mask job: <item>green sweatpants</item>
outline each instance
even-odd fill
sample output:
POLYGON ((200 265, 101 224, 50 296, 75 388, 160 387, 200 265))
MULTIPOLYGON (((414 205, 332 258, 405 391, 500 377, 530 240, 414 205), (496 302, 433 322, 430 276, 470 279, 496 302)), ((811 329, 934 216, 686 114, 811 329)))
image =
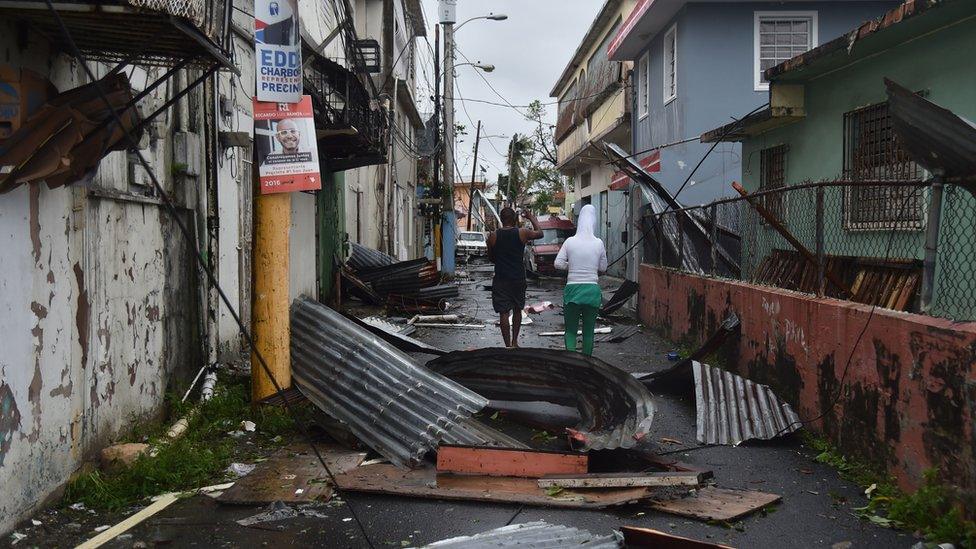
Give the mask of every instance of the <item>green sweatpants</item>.
POLYGON ((576 351, 576 346, 580 320, 582 320, 583 353, 592 357, 594 346, 594 330, 602 299, 600 288, 597 284, 571 284, 566 286, 564 293, 565 335, 565 343, 567 351, 576 351))

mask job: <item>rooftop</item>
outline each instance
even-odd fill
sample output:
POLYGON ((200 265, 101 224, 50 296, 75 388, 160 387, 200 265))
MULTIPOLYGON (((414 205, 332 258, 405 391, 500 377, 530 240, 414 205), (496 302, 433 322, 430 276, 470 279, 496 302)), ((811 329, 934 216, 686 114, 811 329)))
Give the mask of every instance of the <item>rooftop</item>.
POLYGON ((589 50, 605 33, 615 18, 624 0, 607 0, 591 24, 572 57, 567 64, 550 93, 550 97, 559 97, 572 80, 576 72, 585 61, 589 50))

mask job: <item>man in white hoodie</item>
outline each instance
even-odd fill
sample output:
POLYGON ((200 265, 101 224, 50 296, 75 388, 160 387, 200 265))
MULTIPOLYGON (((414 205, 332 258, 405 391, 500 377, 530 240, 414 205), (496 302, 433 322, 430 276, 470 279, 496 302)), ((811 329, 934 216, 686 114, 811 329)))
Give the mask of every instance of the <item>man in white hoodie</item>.
POLYGON ((593 205, 584 205, 578 218, 576 235, 566 240, 563 244, 554 263, 555 269, 568 270, 567 284, 564 290, 565 340, 566 350, 575 351, 580 320, 582 319, 583 354, 593 355, 595 323, 602 303, 602 294, 599 284, 599 275, 606 271, 608 262, 604 242, 595 236, 594 231, 596 224, 596 211, 593 205))

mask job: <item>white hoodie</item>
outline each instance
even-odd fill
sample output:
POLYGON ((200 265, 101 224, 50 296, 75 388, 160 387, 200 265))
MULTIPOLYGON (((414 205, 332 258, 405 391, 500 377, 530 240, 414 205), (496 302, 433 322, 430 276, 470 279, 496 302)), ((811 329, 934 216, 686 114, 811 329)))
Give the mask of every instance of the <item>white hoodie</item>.
POLYGON ((584 205, 578 218, 576 235, 566 240, 562 246, 554 262, 555 269, 568 270, 567 284, 597 284, 599 274, 606 271, 608 264, 605 245, 594 233, 596 222, 596 214, 595 207, 591 205, 584 205))

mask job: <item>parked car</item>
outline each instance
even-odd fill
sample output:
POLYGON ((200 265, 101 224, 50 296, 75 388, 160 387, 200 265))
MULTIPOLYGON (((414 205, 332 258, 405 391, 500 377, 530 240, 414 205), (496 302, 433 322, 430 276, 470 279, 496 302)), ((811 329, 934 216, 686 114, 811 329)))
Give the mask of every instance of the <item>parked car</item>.
POLYGON ((485 234, 481 232, 471 231, 463 231, 458 234, 456 245, 456 255, 460 257, 467 257, 472 256, 479 257, 483 257, 487 256, 487 239, 485 234))
POLYGON ((540 228, 544 234, 543 238, 532 241, 526 246, 524 260, 526 270, 533 274, 551 276, 563 273, 555 269, 554 261, 564 241, 575 234, 575 225, 568 218, 552 215, 538 217, 540 228))

